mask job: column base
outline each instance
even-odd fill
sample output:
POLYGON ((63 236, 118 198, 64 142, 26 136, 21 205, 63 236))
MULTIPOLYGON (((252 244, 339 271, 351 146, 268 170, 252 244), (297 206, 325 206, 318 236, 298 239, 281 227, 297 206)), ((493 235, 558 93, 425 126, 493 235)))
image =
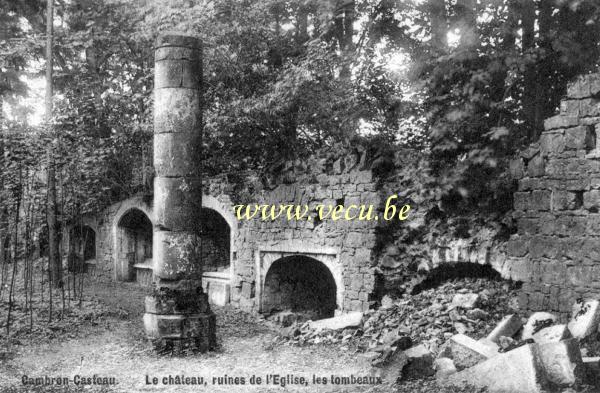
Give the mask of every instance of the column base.
POLYGON ((160 353, 165 352, 181 353, 190 352, 207 352, 216 348, 216 318, 214 313, 210 312, 209 313, 185 315, 167 315, 144 313, 144 324, 147 336, 151 342, 155 350, 160 353))
POLYGON ((147 336, 151 341, 158 352, 205 352, 216 348, 216 317, 209 307, 207 295, 203 293, 182 291, 163 290, 155 292, 152 296, 146 296, 145 307, 145 313, 143 317, 144 326, 147 336))

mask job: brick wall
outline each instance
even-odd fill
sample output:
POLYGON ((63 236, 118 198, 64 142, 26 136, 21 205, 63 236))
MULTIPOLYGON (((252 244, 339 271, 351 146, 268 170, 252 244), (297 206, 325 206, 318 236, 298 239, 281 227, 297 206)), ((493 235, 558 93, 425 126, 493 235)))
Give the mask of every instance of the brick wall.
POLYGON ((546 120, 544 124, 545 128, 538 143, 532 145, 510 163, 511 175, 518 180, 518 190, 514 195, 514 217, 517 222, 518 231, 507 244, 509 259, 521 267, 518 277, 524 282, 520 303, 523 308, 533 311, 540 310, 554 311, 566 316, 577 297, 600 296, 600 156, 596 140, 600 127, 600 75, 592 74, 581 77, 568 87, 567 97, 561 102, 559 114, 546 120))

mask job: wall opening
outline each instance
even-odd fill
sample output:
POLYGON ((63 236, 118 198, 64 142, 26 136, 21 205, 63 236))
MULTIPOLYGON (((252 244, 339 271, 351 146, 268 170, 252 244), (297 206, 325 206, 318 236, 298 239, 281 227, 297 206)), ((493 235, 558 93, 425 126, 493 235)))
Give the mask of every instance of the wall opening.
POLYGON ((135 265, 143 265, 152 266, 152 223, 145 213, 138 209, 134 208, 123 215, 119 221, 117 227, 117 257, 122 268, 123 274, 121 278, 126 281, 134 281, 136 278, 136 270, 135 265))
POLYGON ((201 225, 201 237, 203 272, 229 272, 230 266, 230 252, 231 230, 226 220, 215 210, 208 208, 202 208, 200 221, 201 225))
POLYGON ((269 314, 285 311, 290 311, 300 315, 305 319, 315 320, 334 316, 334 312, 337 307, 336 300, 336 283, 332 274, 326 265, 313 258, 302 255, 295 255, 277 259, 270 267, 265 277, 262 295, 262 312, 269 314))
MULTIPOLYGON (((445 282, 463 279, 486 279, 490 281, 503 282, 510 282, 510 280, 504 280, 498 271, 494 270, 490 265, 483 265, 474 263, 460 262, 451 263, 447 262, 429 271, 421 273, 417 279, 416 284, 412 289, 411 294, 414 295, 426 290, 438 287, 445 282)), ((520 282, 515 282, 514 286, 520 286, 520 282)))

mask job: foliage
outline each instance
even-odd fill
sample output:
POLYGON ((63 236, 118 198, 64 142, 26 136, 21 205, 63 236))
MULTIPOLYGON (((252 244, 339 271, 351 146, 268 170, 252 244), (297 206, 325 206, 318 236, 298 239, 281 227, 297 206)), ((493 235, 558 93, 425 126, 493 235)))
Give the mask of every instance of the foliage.
MULTIPOLYGON (((51 141, 58 166, 63 222, 139 192, 151 191, 151 168, 153 40, 163 31, 176 30, 199 36, 203 40, 204 155, 202 159, 206 174, 243 173, 248 169, 266 173, 276 171, 285 161, 305 157, 321 147, 366 140, 375 158, 391 157, 407 148, 417 151, 418 162, 404 167, 405 182, 429 223, 459 221, 463 215, 498 223, 511 205, 511 183, 505 173, 507 159, 522 146, 536 139, 542 119, 554 112, 569 78, 597 67, 600 7, 592 0, 535 1, 531 0, 450 1, 296 0, 237 1, 137 0, 77 0, 57 3, 55 126, 58 138, 51 141)), ((1 40, 0 70, 5 81, 1 96, 17 108, 18 94, 27 94, 19 76, 41 71, 42 42, 44 2, 1 2, 1 17, 8 21, 7 40, 1 40)), ((39 127, 18 127, 2 119, 4 130, 26 134, 36 146, 48 143, 39 127)), ((44 164, 45 156, 41 149, 33 161, 44 164)))

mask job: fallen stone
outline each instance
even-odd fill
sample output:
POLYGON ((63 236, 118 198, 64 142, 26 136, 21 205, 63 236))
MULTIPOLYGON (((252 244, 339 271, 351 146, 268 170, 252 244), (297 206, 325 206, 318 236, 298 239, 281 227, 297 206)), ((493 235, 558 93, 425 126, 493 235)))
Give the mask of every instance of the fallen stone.
POLYGON ((586 369, 597 375, 600 375, 600 357, 582 357, 582 363, 586 369))
POLYGON ((451 306, 466 309, 471 309, 475 308, 478 304, 480 300, 479 294, 473 293, 468 293, 462 294, 460 293, 453 296, 451 306))
POLYGON ((311 329, 318 330, 328 329, 333 330, 339 330, 351 327, 357 327, 361 325, 362 321, 363 313, 361 312, 349 312, 351 313, 344 314, 334 317, 320 320, 316 321, 310 321, 309 326, 311 329))
POLYGON ((400 335, 397 329, 388 332, 384 334, 382 338, 382 342, 383 346, 396 347, 401 350, 405 350, 413 346, 412 340, 410 336, 404 335, 400 335))
POLYGON ((538 350, 540 361, 545 371, 546 377, 549 382, 556 387, 567 387, 575 385, 581 378, 583 370, 583 363, 577 340, 572 338, 564 341, 540 344, 538 350))
POLYGON ((278 313, 271 317, 272 319, 285 328, 290 326, 296 322, 300 321, 299 315, 290 311, 283 311, 278 313))
POLYGON ((493 357, 472 367, 451 375, 442 382, 445 386, 464 387, 469 385, 481 388, 487 388, 488 393, 541 393, 546 382, 544 370, 536 359, 538 357, 536 344, 529 344, 493 357))
POLYGON ((461 322, 455 322, 453 325, 457 333, 462 334, 466 334, 468 330, 468 326, 461 322))
POLYGON ((483 310, 482 310, 478 308, 474 308, 474 309, 469 310, 465 313, 469 319, 476 320, 484 320, 488 318, 489 314, 483 310))
POLYGON ((600 357, 582 357, 583 372, 585 373, 585 382, 591 385, 596 386, 600 385, 600 357))
POLYGON ((574 338, 582 339, 597 331, 600 321, 600 302, 597 300, 589 300, 583 303, 576 303, 573 307, 572 317, 568 325, 569 330, 574 338))
POLYGON ((461 334, 457 334, 450 338, 444 345, 440 351, 438 358, 444 357, 452 359, 457 369, 460 370, 471 367, 490 358, 498 355, 498 351, 467 336, 461 334))
POLYGON ((498 352, 500 348, 500 346, 496 343, 491 341, 486 338, 482 338, 482 339, 476 341, 488 347, 494 351, 494 352, 498 352))
POLYGON ((452 359, 443 357, 441 358, 437 358, 434 362, 433 366, 435 373, 437 379, 444 379, 451 375, 456 373, 457 370, 452 359))
POLYGON ((402 370, 402 379, 418 379, 431 376, 435 374, 433 367, 433 356, 429 350, 423 345, 417 345, 419 346, 412 347, 403 352, 408 361, 402 370))
POLYGON ((573 338, 566 324, 559 324, 561 325, 556 325, 545 328, 534 334, 533 338, 536 343, 542 344, 561 341, 566 339, 573 338))
POLYGON ((409 359, 403 351, 388 351, 380 357, 371 361, 372 366, 381 369, 378 374, 387 382, 394 383, 401 378, 404 367, 408 364, 409 359))
POLYGON ((534 334, 544 328, 552 325, 557 321, 557 317, 551 313, 545 312, 534 312, 529 318, 527 322, 523 328, 521 339, 523 340, 532 339, 534 334))
POLYGON ((386 295, 382 297, 381 303, 381 307, 385 309, 390 308, 394 305, 394 301, 390 296, 386 295))
POLYGON ((520 330, 522 326, 522 322, 520 318, 515 314, 511 314, 503 318, 494 329, 487 337, 487 339, 493 342, 498 343, 501 336, 512 337, 520 330))

